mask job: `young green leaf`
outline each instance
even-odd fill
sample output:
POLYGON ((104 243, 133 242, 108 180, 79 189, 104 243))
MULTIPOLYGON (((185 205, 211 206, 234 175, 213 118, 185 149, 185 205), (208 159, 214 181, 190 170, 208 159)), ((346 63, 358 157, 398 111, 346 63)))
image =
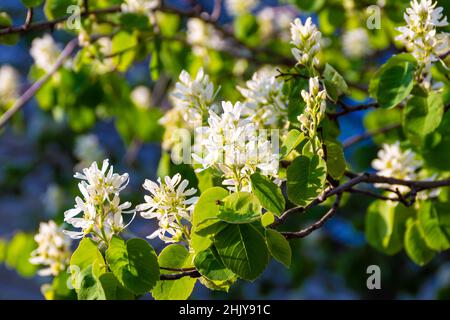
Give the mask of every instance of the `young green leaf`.
POLYGON ((302 206, 306 206, 322 192, 326 179, 326 174, 327 170, 325 161, 317 155, 313 155, 312 157, 302 156, 296 157, 287 170, 287 194, 289 199, 296 204, 302 206))
POLYGON ((79 270, 82 270, 93 264, 96 260, 101 265, 105 266, 104 258, 98 248, 98 246, 92 239, 85 237, 80 242, 77 248, 71 257, 70 261, 70 265, 78 267, 79 270))
POLYGON ((159 267, 156 254, 153 249, 145 240, 136 238, 131 239, 126 242, 115 235, 111 241, 109 247, 106 252, 106 260, 111 270, 118 280, 123 286, 137 295, 142 294, 152 289, 159 278, 159 267))
POLYGON ((214 237, 214 244, 222 261, 226 268, 230 269, 234 273, 240 277, 247 280, 255 280, 264 270, 269 260, 268 250, 264 238, 259 231, 249 224, 230 224, 214 237))
POLYGON ((81 281, 80 288, 77 290, 78 300, 106 300, 106 295, 104 291, 101 283, 97 276, 95 276, 92 269, 92 264, 82 270, 80 275, 81 281))
POLYGON ((230 223, 248 223, 256 220, 261 217, 261 207, 257 199, 253 194, 246 192, 236 192, 224 198, 220 207, 219 214, 216 216, 221 220, 230 223))
POLYGON ((101 284, 105 294, 106 300, 135 300, 135 295, 131 292, 122 286, 112 272, 103 273, 99 278, 101 284))
POLYGON ((348 91, 348 86, 344 79, 332 66, 327 63, 323 72, 324 82, 327 94, 331 100, 335 102, 338 101, 339 97, 344 94, 348 91))
MULTIPOLYGON (((0 44, 11 45, 12 45, 16 44, 19 40, 19 35, 17 34, 8 34, 10 35, 6 35, 0 36, 0 44)), ((5 27, 10 27, 14 24, 10 16, 5 12, 0 12, 0 26, 5 27)))
POLYGON ((428 247, 421 232, 418 222, 411 219, 408 222, 404 240, 405 250, 409 257, 417 264, 421 266, 425 265, 432 259, 434 255, 434 251, 428 247))
MULTIPOLYGON (((175 280, 158 281, 151 292, 152 296, 157 300, 186 300, 191 294, 196 282, 196 278, 184 277, 183 278, 175 280)), ((159 266, 167 268, 185 268, 192 267, 192 256, 184 246, 177 244, 173 244, 164 248, 158 258, 159 266)), ((162 274, 178 273, 162 269, 161 270, 162 274)))
POLYGON ((426 242, 427 246, 436 251, 442 251, 450 248, 450 212, 448 209, 448 203, 432 202, 428 201, 420 204, 418 211, 418 218, 419 224, 426 242))
POLYGON ((206 190, 202 193, 194 209, 192 218, 192 222, 193 226, 197 226, 206 220, 211 221, 203 225, 203 227, 214 224, 218 221, 217 216, 219 213, 220 206, 220 202, 227 196, 228 196, 229 192, 223 188, 219 187, 214 187, 206 190))
POLYGON ((283 212, 285 205, 285 200, 280 188, 267 177, 256 172, 251 175, 252 190, 255 195, 258 199, 262 206, 267 210, 279 215, 283 212))
POLYGON ((342 145, 338 142, 330 141, 325 141, 327 158, 326 162, 328 173, 332 178, 337 180, 342 177, 346 169, 346 163, 342 145))
POLYGON ((229 280, 234 277, 233 272, 226 268, 223 263, 214 246, 212 246, 205 251, 200 252, 196 255, 194 260, 194 264, 197 270, 205 277, 210 280, 219 281, 224 281, 229 280))
POLYGON ((283 264, 287 267, 289 267, 291 263, 291 259, 292 255, 291 248, 289 243, 284 236, 277 231, 272 229, 266 229, 266 238, 267 246, 271 255, 277 260, 283 264))
POLYGON ((288 133, 283 143, 281 150, 281 158, 284 158, 288 156, 305 138, 303 133, 296 129, 291 129, 288 133))

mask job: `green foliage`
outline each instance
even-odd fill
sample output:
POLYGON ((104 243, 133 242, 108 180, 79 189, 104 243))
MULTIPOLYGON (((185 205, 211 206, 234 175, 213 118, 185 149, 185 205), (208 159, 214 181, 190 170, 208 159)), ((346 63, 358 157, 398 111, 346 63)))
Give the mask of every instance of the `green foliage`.
POLYGON ((137 38, 133 34, 123 31, 121 31, 112 38, 112 55, 114 56, 113 60, 116 67, 118 71, 125 72, 129 67, 132 63, 135 57, 135 49, 138 43, 137 38))
POLYGON ((258 24, 255 16, 248 14, 244 14, 237 17, 234 21, 234 28, 236 36, 239 40, 243 41, 251 45, 255 45, 259 42, 258 28, 258 24))
POLYGON ((332 141, 325 141, 326 151, 326 163, 328 174, 333 178, 337 180, 342 177, 346 169, 346 162, 343 150, 341 143, 332 141))
MULTIPOLYGON (((180 279, 172 280, 158 281, 151 292, 152 296, 157 300, 186 300, 191 294, 196 282, 196 278, 184 277, 180 279)), ((178 273, 165 270, 163 268, 186 268, 193 267, 192 256, 184 246, 177 244, 173 244, 164 248, 158 258, 158 262, 161 268, 161 274, 165 274, 178 273)))
POLYGON ((422 266, 429 262, 434 256, 434 251, 429 248, 426 243, 417 221, 408 220, 407 227, 405 234, 404 242, 405 250, 409 257, 417 264, 422 266))
POLYGON ((145 240, 136 238, 129 240, 126 242, 115 235, 111 240, 109 247, 106 252, 106 260, 111 270, 121 284, 136 295, 142 294, 151 290, 155 285, 159 277, 159 269, 157 257, 153 249, 145 240))
POLYGON ((318 196, 322 192, 326 178, 326 163, 319 155, 312 155, 311 157, 307 156, 296 157, 287 170, 287 194, 289 199, 296 204, 302 206, 306 206, 318 196))
POLYGON ((73 5, 78 5, 78 0, 46 0, 45 3, 44 9, 45 15, 46 15, 48 20, 52 20, 63 17, 67 16, 69 14, 67 11, 68 7, 69 7, 73 5))
POLYGON ((101 284, 105 294, 106 300, 131 300, 135 299, 135 295, 121 285, 112 272, 106 272, 99 277, 101 284))
POLYGON ((390 108, 394 107, 404 100, 409 95, 413 88, 414 82, 415 60, 410 54, 399 54, 389 59, 379 70, 371 80, 369 91, 372 97, 376 99, 383 108, 390 108))
POLYGON ((342 76, 330 65, 326 64, 323 72, 324 82, 327 94, 332 101, 337 101, 341 95, 345 94, 348 90, 348 86, 346 82, 342 76))
POLYGON ((70 261, 70 266, 76 266, 80 271, 85 269, 92 264, 97 263, 100 267, 105 268, 105 262, 103 257, 101 253, 98 248, 97 244, 92 239, 88 238, 83 238, 80 242, 77 248, 72 255, 70 261))
POLYGON ((106 300, 106 295, 104 290, 100 281, 93 271, 92 264, 81 271, 80 278, 81 278, 80 285, 77 293, 79 300, 106 300))
POLYGON ((418 219, 420 228, 422 231, 427 246, 432 249, 438 251, 446 250, 450 248, 450 212, 448 208, 449 203, 434 202, 428 201, 421 204, 418 213, 418 219))
POLYGON ((248 223, 260 219, 261 215, 261 207, 259 203, 257 198, 252 194, 247 192, 237 192, 231 194, 223 199, 220 205, 219 215, 218 213, 217 217, 221 220, 230 223, 248 223))
POLYGON ((283 144, 281 148, 281 158, 284 158, 288 156, 305 138, 303 133, 296 129, 291 129, 293 130, 290 130, 286 138, 283 142, 283 144))
POLYGON ((23 277, 29 278, 35 275, 37 269, 36 265, 31 264, 29 260, 31 256, 31 252, 37 248, 36 244, 33 238, 33 235, 22 232, 17 232, 14 236, 9 242, 6 249, 6 255, 4 260, 6 267, 13 268, 23 277))
POLYGON ((277 231, 272 229, 266 229, 265 233, 266 238, 267 246, 270 253, 274 258, 283 264, 287 267, 291 266, 291 261, 292 255, 291 248, 289 243, 284 236, 277 231))
POLYGON ((45 0, 21 0, 22 3, 27 7, 31 8, 40 6, 44 1, 45 0))
POLYGON ((198 232, 201 223, 203 228, 212 225, 218 221, 217 217, 219 213, 220 207, 220 203, 224 198, 228 196, 228 191, 220 187, 215 187, 208 189, 202 193, 194 209, 192 217, 192 223, 198 232))
POLYGON ((215 247, 211 246, 206 250, 200 252, 196 255, 194 260, 194 264, 196 268, 203 276, 209 280, 214 281, 226 281, 234 278, 234 273, 227 269, 224 265, 215 247))
POLYGON ((283 211, 285 206, 285 200, 280 188, 268 178, 258 173, 255 173, 251 175, 252 190, 254 194, 258 199, 261 205, 267 210, 279 216, 283 211))
POLYGON ((214 244, 221 259, 225 267, 229 269, 234 273, 240 277, 247 280, 255 280, 262 272, 265 268, 269 260, 268 250, 263 235, 252 224, 229 224, 214 237, 214 244))
MULTIPOLYGON (((0 36, 0 44, 11 45, 15 45, 19 40, 19 35, 17 34, 10 34, 8 35, 0 36)), ((0 12, 0 26, 5 27, 10 27, 14 24, 10 16, 5 12, 0 12)))

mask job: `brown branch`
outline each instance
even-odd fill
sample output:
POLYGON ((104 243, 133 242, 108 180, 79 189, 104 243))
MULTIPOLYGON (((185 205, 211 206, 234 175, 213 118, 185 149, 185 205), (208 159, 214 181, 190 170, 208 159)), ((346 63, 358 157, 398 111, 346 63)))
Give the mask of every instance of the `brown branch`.
POLYGON ((168 274, 161 274, 160 276, 160 280, 177 280, 187 276, 193 278, 197 278, 201 277, 201 274, 196 270, 192 270, 188 271, 185 271, 180 273, 168 274))
POLYGON ((336 198, 332 206, 322 218, 316 222, 304 229, 294 232, 282 232, 282 235, 287 239, 289 239, 302 238, 307 236, 324 225, 337 211, 342 197, 342 193, 337 193, 336 198))
POLYGON ((350 113, 369 109, 374 108, 378 108, 379 104, 375 102, 374 103, 362 104, 357 106, 351 107, 346 105, 341 102, 339 103, 343 108, 343 110, 333 113, 328 113, 328 117, 331 119, 336 119, 342 116, 344 116, 350 113))
POLYGON ((222 7, 222 0, 215 0, 214 3, 214 8, 210 16, 210 20, 214 22, 218 21, 221 15, 222 7))
POLYGON ((55 63, 49 71, 37 81, 27 89, 23 95, 16 100, 12 107, 7 110, 0 118, 0 129, 13 117, 15 113, 19 111, 42 87, 58 70, 72 53, 78 45, 78 39, 76 38, 69 42, 63 50, 55 63))
POLYGON ((347 139, 343 142, 343 147, 344 149, 349 147, 362 141, 373 137, 374 136, 388 132, 392 130, 397 129, 401 127, 400 123, 396 124, 392 124, 378 129, 378 130, 367 132, 357 135, 351 137, 347 139))

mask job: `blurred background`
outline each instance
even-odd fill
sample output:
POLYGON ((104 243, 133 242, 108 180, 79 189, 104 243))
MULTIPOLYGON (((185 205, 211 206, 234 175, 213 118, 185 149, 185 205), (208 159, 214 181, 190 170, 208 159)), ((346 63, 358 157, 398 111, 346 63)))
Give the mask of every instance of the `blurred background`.
MULTIPOLYGON (((129 172, 131 179, 130 185, 123 194, 123 199, 131 201, 135 205, 142 202, 142 184, 145 178, 156 180, 161 150, 158 142, 146 142, 126 141, 112 119, 100 119, 87 129, 78 130, 63 120, 58 121, 58 115, 54 112, 45 112, 32 100, 23 110, 23 114, 14 129, 8 128, 0 133, 0 239, 9 240, 18 232, 35 233, 40 221, 55 220, 62 223, 62 213, 73 206, 75 196, 78 192, 73 173, 94 161, 109 158, 117 173, 129 172)), ((307 238, 292 241, 294 263, 289 270, 273 260, 260 279, 254 283, 239 281, 232 286, 229 293, 211 291, 197 284, 191 299, 227 298, 246 299, 328 299, 394 298, 399 299, 412 298, 419 299, 450 298, 450 262, 448 254, 437 257, 423 269, 413 264, 403 252, 391 257, 382 254, 367 245, 364 234, 364 222, 365 210, 371 200, 362 196, 348 199, 335 217, 327 222, 325 226, 307 238), (366 286, 367 267, 374 264, 380 266, 382 274, 381 290, 368 290, 366 286)), ((43 299, 39 286, 49 280, 35 275, 33 266, 27 265, 19 270, 8 267, 8 263, 0 263, 0 299, 43 299)), ((24 36, 16 46, 0 46, 0 65, 10 64, 19 70, 21 75, 21 92, 30 85, 28 74, 33 61, 29 54, 31 36, 24 36)), ((365 67, 380 65, 398 49, 386 45, 381 49, 375 50, 369 55, 352 60, 342 67, 348 70, 346 76, 362 82, 353 75, 365 67)), ((346 150, 346 158, 355 170, 368 170, 370 162, 376 155, 377 147, 372 141, 368 140, 346 150)), ((365 110, 341 118, 341 141, 365 131, 364 124, 365 110)), ((148 71, 148 58, 133 65, 125 75, 132 88, 138 85, 154 86, 148 71)), ((15 26, 21 24, 26 11, 19 0, 0 0, 0 11, 6 11, 13 17, 15 26)), ((152 222, 137 216, 126 236, 145 236, 151 233, 155 226, 152 222)), ((283 6, 298 16, 305 17, 311 15, 274 0, 261 2, 253 11, 255 15, 267 8, 283 6)), ((332 43, 342 35, 342 29, 336 28, 324 34, 332 43)), ((70 35, 56 30, 53 34, 58 42, 63 43, 70 39, 70 35)), ((326 28, 326 19, 320 16, 312 15, 320 29, 326 28)), ((168 1, 173 6, 188 8, 191 1, 168 1)), ((347 101, 350 105, 365 102, 363 94, 347 101)), ((227 23, 232 19, 224 9, 220 19, 220 23, 227 23)), ((164 244, 157 239, 151 242, 158 253, 164 244)), ((36 10, 34 21, 45 20, 42 10, 36 10)), ((206 10, 212 10, 212 1, 200 1, 206 10)), ((340 19, 338 9, 328 20, 340 19)), ((291 224, 305 224, 306 220, 301 218, 291 224)), ((321 209, 317 209, 311 216, 322 214, 321 209)))

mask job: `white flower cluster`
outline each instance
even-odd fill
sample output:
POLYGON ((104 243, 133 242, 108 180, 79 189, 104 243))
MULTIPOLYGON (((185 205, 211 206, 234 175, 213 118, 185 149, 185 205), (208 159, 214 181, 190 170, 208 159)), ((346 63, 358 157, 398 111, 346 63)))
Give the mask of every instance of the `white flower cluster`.
POLYGON ((326 89, 320 90, 319 80, 317 76, 309 79, 309 92, 302 89, 301 95, 306 104, 306 107, 304 111, 298 118, 301 125, 301 130, 312 139, 315 135, 318 127, 325 114, 326 110, 326 89))
POLYGON ((39 231, 34 238, 38 245, 37 249, 31 253, 30 263, 37 265, 47 266, 46 268, 39 270, 38 274, 42 276, 47 276, 51 275, 56 276, 60 273, 66 270, 66 268, 69 264, 69 260, 71 253, 70 247, 71 241, 56 224, 53 220, 48 221, 48 223, 40 222, 39 231))
POLYGON ((217 31, 212 25, 205 22, 201 19, 197 18, 190 18, 187 23, 187 41, 192 47, 194 54, 201 57, 207 57, 207 49, 221 50, 225 46, 225 42, 217 31))
POLYGON ((103 161, 101 171, 95 162, 88 168, 83 169, 82 173, 76 173, 74 177, 82 180, 78 186, 84 198, 76 197, 76 204, 74 208, 66 211, 64 221, 76 228, 81 228, 81 231, 69 231, 65 230, 64 232, 74 239, 79 239, 91 233, 94 240, 101 241, 108 244, 113 234, 119 233, 125 228, 123 220, 122 213, 130 213, 134 210, 124 211, 131 207, 131 202, 120 203, 119 193, 128 185, 129 177, 127 173, 120 175, 113 172, 113 166, 109 166, 109 162, 107 159, 103 161), (81 213, 83 217, 77 217, 81 213))
POLYGON ((258 130, 250 118, 242 118, 243 104, 239 102, 233 105, 231 102, 222 102, 223 113, 219 115, 213 110, 209 110, 208 126, 201 127, 196 129, 196 139, 192 156, 194 160, 202 165, 200 170, 212 167, 219 169, 222 173, 225 179, 222 184, 227 185, 231 191, 251 191, 250 175, 258 169, 265 175, 273 177, 277 180, 278 175, 279 153, 273 150, 272 145, 265 134, 260 133, 258 136, 258 130))
POLYGON ((280 38, 285 41, 290 41, 290 29, 291 21, 293 21, 297 15, 297 12, 292 7, 288 6, 280 6, 278 7, 266 7, 258 12, 257 18, 259 25, 261 33, 263 40, 271 37, 276 36, 280 38))
MULTIPOLYGON (((418 176, 416 172, 418 168, 422 165, 422 161, 418 160, 416 154, 410 149, 403 151, 400 147, 400 142, 398 141, 393 144, 383 144, 382 149, 379 150, 377 154, 378 158, 372 161, 372 167, 377 170, 378 175, 386 177, 390 177, 405 180, 416 180, 418 176)), ((407 186, 398 185, 376 184, 377 187, 384 188, 392 188, 402 193, 409 191, 407 186)))
POLYGON ((51 35, 46 34, 41 38, 35 38, 32 42, 30 53, 33 58, 35 62, 37 67, 47 72, 49 72, 54 64, 55 64, 60 54, 60 50, 58 46, 54 41, 51 35))
POLYGON ((0 67, 0 106, 7 106, 12 103, 18 98, 19 94, 19 75, 16 69, 9 65, 5 65, 0 67))
POLYGON ((291 23, 291 44, 295 47, 290 50, 298 63, 306 67, 316 67, 320 62, 317 56, 320 50, 321 33, 316 26, 312 21, 309 16, 303 25, 302 21, 299 18, 295 19, 293 23, 291 23))
POLYGON ((244 106, 242 115, 251 118, 254 123, 260 128, 266 128, 270 127, 274 128, 278 128, 287 124, 287 106, 288 102, 287 97, 283 94, 282 90, 284 82, 276 77, 276 69, 264 67, 252 75, 252 79, 246 82, 246 87, 236 87, 245 98, 244 106))
POLYGON ((366 30, 362 28, 352 29, 347 31, 343 33, 342 40, 342 44, 344 53, 347 57, 354 58, 359 58, 364 57, 370 55, 373 51, 369 42, 368 34, 366 30))
POLYGON ((144 14, 146 15, 159 6, 159 0, 125 0, 121 7, 122 12, 129 13, 133 13, 144 14))
POLYGON ((225 4, 228 13, 234 16, 238 16, 243 14, 248 13, 255 8, 259 4, 259 0, 226 0, 225 4))
POLYGON ((439 55, 444 53, 449 50, 450 43, 449 40, 449 34, 444 32, 437 32, 436 27, 443 27, 448 25, 447 17, 443 16, 443 7, 436 7, 437 3, 430 0, 414 0, 410 3, 411 7, 406 9, 404 16, 407 25, 396 29, 402 33, 395 39, 403 42, 406 47, 415 57, 422 66, 427 70, 431 64, 439 59, 439 55))
POLYGON ((188 180, 182 180, 180 173, 171 177, 166 176, 163 183, 158 177, 158 184, 150 180, 145 180, 143 187, 151 193, 145 196, 145 203, 138 205, 136 210, 141 212, 141 216, 146 219, 157 219, 159 228, 146 238, 152 239, 158 237, 163 241, 167 243, 171 243, 183 241, 189 242, 190 236, 190 232, 188 224, 191 220, 191 216, 194 206, 199 197, 191 197, 198 191, 194 188, 186 189, 188 185, 188 180))

